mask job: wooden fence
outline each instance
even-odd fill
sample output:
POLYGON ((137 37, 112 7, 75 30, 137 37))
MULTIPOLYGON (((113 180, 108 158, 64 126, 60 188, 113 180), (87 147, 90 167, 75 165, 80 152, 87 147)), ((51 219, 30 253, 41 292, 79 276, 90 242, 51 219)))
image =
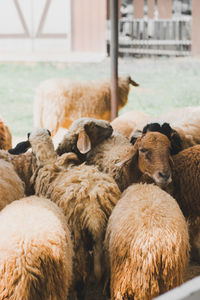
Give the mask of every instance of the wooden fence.
POLYGON ((145 54, 154 55, 185 56, 190 55, 191 51, 191 19, 157 19, 159 20, 151 19, 129 19, 123 18, 119 20, 119 53, 140 54, 144 55, 145 54))
MULTIPOLYGON (((133 0, 132 3, 133 7, 132 14, 129 13, 128 17, 124 17, 119 13, 119 54, 148 55, 156 55, 179 56, 187 56, 191 54, 192 46, 192 15, 182 15, 174 14, 173 9, 173 5, 177 0, 133 0)), ((109 25, 109 17, 107 23, 107 44, 109 49, 110 38, 109 25)), ((120 5, 124 2, 121 0, 120 5)))

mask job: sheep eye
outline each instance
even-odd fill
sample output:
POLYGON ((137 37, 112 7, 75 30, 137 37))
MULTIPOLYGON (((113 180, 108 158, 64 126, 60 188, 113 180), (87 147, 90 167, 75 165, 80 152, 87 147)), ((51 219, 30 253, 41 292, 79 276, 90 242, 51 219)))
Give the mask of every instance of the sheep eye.
POLYGON ((144 148, 140 148, 139 151, 142 153, 146 153, 147 151, 148 150, 144 148))

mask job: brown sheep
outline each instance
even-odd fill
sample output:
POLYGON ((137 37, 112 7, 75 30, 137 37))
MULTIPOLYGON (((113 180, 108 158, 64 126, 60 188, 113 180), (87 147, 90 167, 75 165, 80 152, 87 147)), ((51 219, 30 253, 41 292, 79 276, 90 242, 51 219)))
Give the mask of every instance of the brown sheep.
POLYGON ((23 197, 24 197, 24 184, 16 173, 11 163, 5 161, 2 159, 0 159, 0 210, 1 210, 8 204, 23 197))
POLYGON ((138 123, 143 122, 148 122, 150 118, 147 114, 141 111, 140 111, 132 110, 134 111, 127 112, 112 120, 111 125, 115 131, 116 131, 122 134, 126 137, 129 138, 132 132, 136 127, 138 123))
POLYGON ((84 164, 76 165, 80 163, 77 156, 73 153, 68 153, 56 158, 56 153, 53 148, 53 143, 46 129, 39 129, 32 132, 29 137, 29 141, 34 155, 36 155, 38 168, 32 178, 34 185, 36 195, 49 198, 62 208, 68 221, 72 234, 72 238, 76 255, 74 259, 74 283, 79 299, 82 299, 84 291, 84 286, 90 278, 95 276, 98 281, 101 279, 104 267, 103 260, 103 251, 102 246, 107 222, 112 210, 120 197, 120 192, 114 180, 109 175, 101 173, 95 166, 87 166, 84 164))
POLYGON ((31 196, 14 202, 3 209, 0 213, 0 299, 27 300, 33 299, 58 300, 67 300, 68 292, 72 282, 72 267, 73 249, 69 230, 64 216, 61 210, 52 202, 47 199, 31 196))
POLYGON ((30 181, 31 178, 37 166, 36 165, 36 159, 32 153, 28 152, 24 154, 17 155, 13 155, 4 150, 0 150, 0 159, 2 159, 9 162, 13 165, 15 171, 23 182, 24 182, 25 186, 25 195, 27 196, 32 195, 34 194, 34 190, 33 186, 30 181))
MULTIPOLYGON (((44 82, 38 88, 34 102, 34 127, 40 127, 47 128, 51 131, 52 135, 55 135, 59 127, 67 128, 77 119, 83 117, 90 117, 100 119, 104 119, 110 121, 110 97, 111 99, 110 85, 110 81, 100 82, 94 82, 82 83, 60 78, 61 79, 51 79, 44 82)), ((129 83, 135 86, 139 85, 129 77, 123 79, 119 77, 119 98, 118 109, 122 108, 127 103, 129 90, 129 83)))
POLYGON ((0 116, 0 149, 8 150, 8 149, 12 148, 12 135, 8 127, 5 123, 1 118, 0 116))
POLYGON ((130 299, 139 300, 149 300, 183 283, 184 275, 188 263, 189 255, 189 238, 187 224, 179 207, 175 200, 167 193, 156 186, 151 184, 133 184, 125 191, 115 207, 109 219, 106 233, 105 246, 108 252, 110 264, 110 278, 111 300, 126 300, 130 299))

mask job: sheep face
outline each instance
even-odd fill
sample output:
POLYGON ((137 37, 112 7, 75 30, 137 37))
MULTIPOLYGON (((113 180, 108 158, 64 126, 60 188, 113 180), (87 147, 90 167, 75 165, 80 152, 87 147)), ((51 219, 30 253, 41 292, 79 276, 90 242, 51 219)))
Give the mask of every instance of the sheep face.
POLYGON ((111 135, 113 131, 113 129, 109 122, 103 120, 99 120, 90 118, 80 118, 74 122, 70 128, 69 132, 65 135, 62 141, 58 146, 57 151, 58 155, 62 155, 63 153, 72 152, 76 153, 80 158, 84 158, 82 156, 87 153, 95 146, 100 143, 111 135))
POLYGON ((135 147, 136 147, 138 151, 138 165, 139 169, 143 174, 147 175, 154 180, 155 183, 162 188, 164 188, 172 181, 171 166, 170 148, 171 146, 169 139, 164 135, 157 132, 148 132, 136 141, 135 147))

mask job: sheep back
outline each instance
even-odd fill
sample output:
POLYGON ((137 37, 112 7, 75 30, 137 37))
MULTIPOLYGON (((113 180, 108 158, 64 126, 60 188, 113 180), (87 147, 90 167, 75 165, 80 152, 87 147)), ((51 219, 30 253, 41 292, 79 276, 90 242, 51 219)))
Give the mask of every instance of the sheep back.
POLYGON ((108 224, 105 241, 105 245, 109 254, 111 278, 111 299, 118 299, 118 300, 134 298, 135 300, 144 299, 151 299, 156 296, 165 292, 170 289, 183 283, 183 276, 187 265, 189 254, 189 241, 187 224, 177 203, 171 196, 156 186, 151 184, 137 184, 131 186, 125 191, 115 207, 110 217, 108 224))
POLYGON ((46 166, 39 170, 35 183, 35 191, 37 195, 44 195, 52 200, 61 208, 62 208, 67 219, 69 227, 73 233, 72 237, 76 254, 77 254, 74 260, 74 265, 75 279, 78 281, 86 281, 88 274, 94 273, 97 279, 100 279, 103 269, 102 263, 103 255, 103 251, 102 246, 107 222, 110 215, 120 196, 120 192, 114 180, 109 175, 99 172, 95 166, 87 166, 84 164, 71 168, 66 171, 62 171, 58 173, 50 165, 46 166), (91 252, 93 252, 94 266, 92 261, 92 263, 94 270, 90 270, 91 252))
POLYGON ((173 174, 174 196, 178 202, 185 216, 192 216, 196 215, 196 216, 200 214, 200 205, 199 201, 200 185, 200 145, 195 146, 191 147, 180 152, 178 154, 173 156, 173 174))
POLYGON ((64 300, 67 298, 68 290, 72 280, 72 257, 73 253, 70 235, 64 216, 59 208, 49 200, 31 196, 12 203, 2 210, 0 214, 0 221, 1 225, 0 230, 0 299, 21 299, 25 300, 34 299, 51 299, 64 300))
POLYGON ((5 161, 2 159, 0 159, 0 210, 4 208, 5 206, 13 201, 21 198, 24 197, 24 185, 23 183, 16 173, 13 167, 9 162, 5 161))

